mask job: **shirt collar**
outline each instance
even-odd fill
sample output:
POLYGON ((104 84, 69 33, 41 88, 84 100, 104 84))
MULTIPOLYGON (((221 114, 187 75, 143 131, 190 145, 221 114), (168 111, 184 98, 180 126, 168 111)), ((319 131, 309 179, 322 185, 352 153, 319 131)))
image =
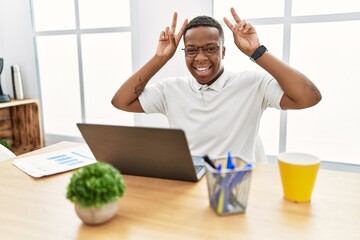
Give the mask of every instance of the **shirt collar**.
POLYGON ((221 75, 220 75, 218 79, 209 86, 205 84, 205 85, 200 84, 195 80, 197 79, 193 78, 193 84, 194 88, 198 90, 205 89, 211 89, 218 92, 224 87, 226 82, 227 82, 229 73, 225 70, 224 71, 221 75))

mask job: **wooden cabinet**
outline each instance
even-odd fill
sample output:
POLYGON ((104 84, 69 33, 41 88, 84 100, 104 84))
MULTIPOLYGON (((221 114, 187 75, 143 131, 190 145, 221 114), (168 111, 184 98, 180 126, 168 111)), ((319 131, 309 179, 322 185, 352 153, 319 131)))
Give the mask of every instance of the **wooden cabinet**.
POLYGON ((34 99, 26 99, 24 100, 13 100, 10 102, 0 103, 0 139, 7 141, 10 146, 12 151, 17 155, 38 149, 43 147, 43 141, 41 125, 40 120, 40 112, 38 100, 34 99))

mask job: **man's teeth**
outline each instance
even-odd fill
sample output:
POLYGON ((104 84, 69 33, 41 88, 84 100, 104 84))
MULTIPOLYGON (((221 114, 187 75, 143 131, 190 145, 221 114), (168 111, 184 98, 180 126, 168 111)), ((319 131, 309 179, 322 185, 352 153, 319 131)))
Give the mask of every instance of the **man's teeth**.
POLYGON ((197 68, 198 71, 202 71, 203 72, 208 70, 208 68, 197 68))

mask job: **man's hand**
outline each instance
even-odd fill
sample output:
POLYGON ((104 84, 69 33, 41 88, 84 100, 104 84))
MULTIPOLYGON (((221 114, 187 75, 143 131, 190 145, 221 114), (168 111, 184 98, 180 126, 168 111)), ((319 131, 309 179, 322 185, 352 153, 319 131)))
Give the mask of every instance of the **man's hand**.
POLYGON ((255 29, 251 24, 247 23, 243 20, 240 19, 240 18, 235 11, 233 7, 230 10, 235 22, 237 22, 233 25, 226 17, 224 17, 224 21, 225 23, 233 33, 234 39, 234 41, 237 47, 245 54, 250 57, 254 52, 260 45, 258 37, 255 29))
POLYGON ((169 59, 174 55, 182 36, 188 22, 187 18, 183 24, 181 28, 177 34, 175 34, 177 22, 177 14, 178 13, 174 12, 171 28, 170 27, 166 27, 165 31, 162 31, 159 38, 159 43, 157 48, 156 55, 160 57, 165 57, 169 59))

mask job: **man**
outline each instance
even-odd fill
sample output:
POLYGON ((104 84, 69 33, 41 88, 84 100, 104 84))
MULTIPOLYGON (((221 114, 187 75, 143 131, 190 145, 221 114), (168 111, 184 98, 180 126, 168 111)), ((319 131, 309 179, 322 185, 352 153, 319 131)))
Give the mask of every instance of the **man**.
POLYGON ((255 28, 241 19, 232 7, 231 11, 235 24, 224 18, 224 22, 233 33, 235 43, 239 50, 248 56, 267 72, 266 74, 253 71, 245 71, 234 73, 225 70, 221 60, 225 57, 224 36, 222 27, 215 19, 205 16, 196 17, 189 22, 185 20, 179 32, 175 34, 178 13, 174 13, 172 25, 161 32, 156 53, 151 59, 122 85, 113 97, 112 104, 119 109, 132 112, 162 113, 167 116, 170 127, 183 129, 186 134, 192 154, 216 156, 223 155, 230 151, 235 155, 249 161, 253 161, 257 134, 261 116, 264 110, 268 107, 286 110, 291 109, 301 109, 313 106, 321 100, 321 94, 314 84, 302 74, 270 54, 264 46, 260 44, 255 28), (185 61, 188 69, 193 77, 176 77, 162 80, 150 85, 146 84, 174 55, 182 36, 185 44, 185 61))

